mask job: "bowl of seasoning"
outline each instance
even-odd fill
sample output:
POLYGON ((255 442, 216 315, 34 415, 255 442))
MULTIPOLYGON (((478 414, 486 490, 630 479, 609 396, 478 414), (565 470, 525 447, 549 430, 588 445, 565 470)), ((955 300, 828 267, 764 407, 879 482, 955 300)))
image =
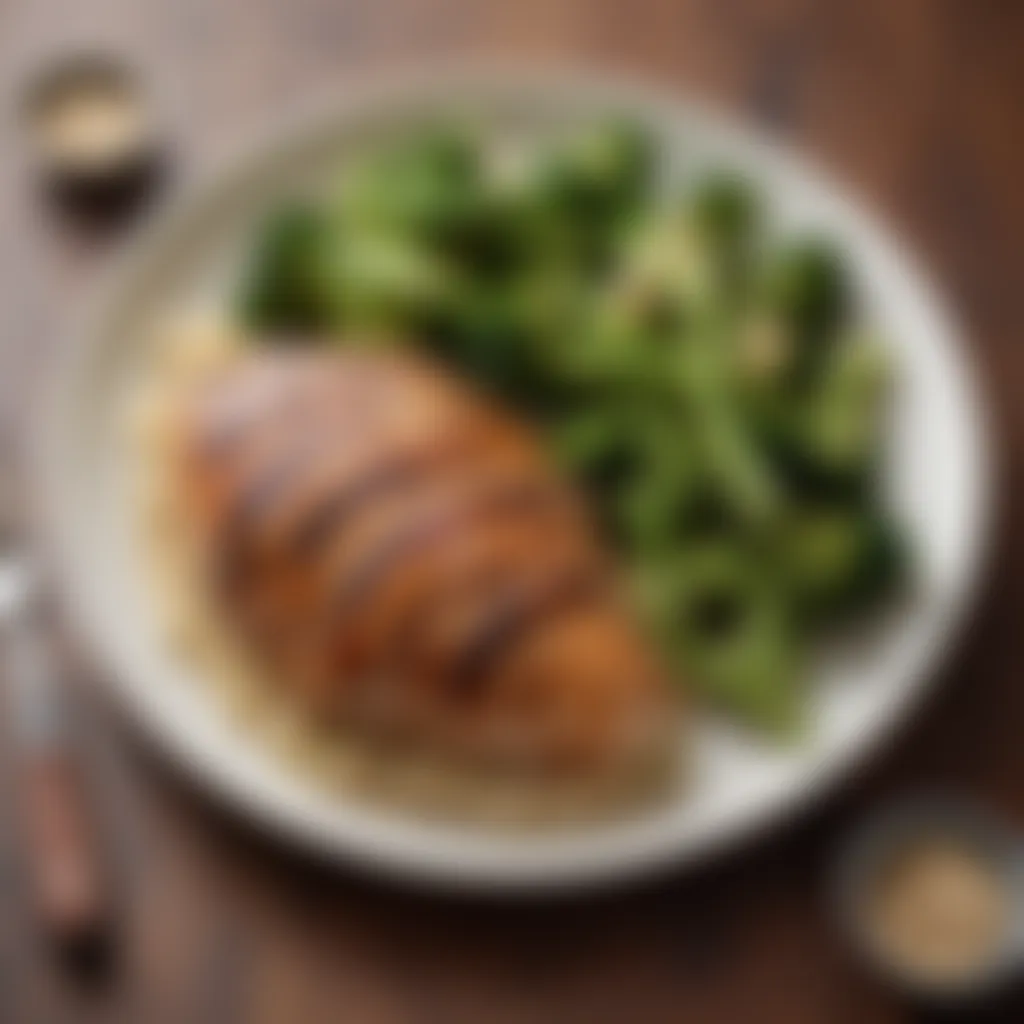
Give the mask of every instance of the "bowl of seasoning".
POLYGON ((23 117, 34 167, 48 193, 62 206, 78 213, 101 216, 118 214, 136 206, 150 190, 166 162, 160 142, 155 104, 132 66, 115 55, 85 51, 53 60, 30 82, 24 102, 23 117))
POLYGON ((943 800, 924 800, 897 806, 868 822, 856 835, 841 861, 838 890, 841 913, 853 942, 877 969, 911 993, 937 1001, 987 995, 1019 972, 1024 964, 1024 878, 1021 839, 998 819, 972 806, 943 800))

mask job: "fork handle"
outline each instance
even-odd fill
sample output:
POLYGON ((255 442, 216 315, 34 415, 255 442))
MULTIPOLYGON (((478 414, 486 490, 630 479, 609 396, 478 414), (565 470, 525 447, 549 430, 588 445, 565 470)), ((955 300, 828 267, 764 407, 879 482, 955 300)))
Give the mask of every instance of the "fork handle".
POLYGON ((65 715, 64 698, 57 683, 58 669, 36 621, 34 607, 30 605, 7 617, 3 647, 9 722, 24 846, 23 857, 35 909, 46 932, 58 942, 75 942, 102 932, 108 911, 105 879, 96 828, 82 771, 65 715))
POLYGON ((19 769, 26 861, 34 904, 42 926, 52 938, 61 943, 74 942, 103 932, 107 910, 104 880, 95 831, 91 826, 83 784, 73 756, 63 749, 25 754, 19 769))

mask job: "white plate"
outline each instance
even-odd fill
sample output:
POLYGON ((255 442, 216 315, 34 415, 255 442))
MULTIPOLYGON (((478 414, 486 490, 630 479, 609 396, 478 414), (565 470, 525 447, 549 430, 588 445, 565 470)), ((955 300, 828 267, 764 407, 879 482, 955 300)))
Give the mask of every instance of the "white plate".
POLYGON ((869 751, 914 702, 961 618, 977 569, 989 498, 988 459, 979 400, 950 322, 904 256, 854 205, 792 158, 685 102, 618 84, 531 73, 434 75, 362 89, 295 119, 180 200, 132 250, 94 317, 58 370, 40 445, 44 510, 60 573, 81 625, 105 661, 117 694, 156 742, 220 794, 257 820, 330 858, 349 858, 411 877, 460 885, 506 887, 593 882, 704 856, 803 803, 869 751), (147 326, 182 302, 218 287, 256 209, 296 182, 324 172, 380 130, 453 105, 470 110, 500 135, 618 110, 646 121, 674 155, 684 153, 687 165, 721 164, 737 168, 757 180, 783 226, 820 228, 848 253, 865 306, 893 347, 900 373, 888 477, 892 501, 916 538, 922 584, 896 617, 866 643, 826 659, 812 693, 812 726, 806 743, 794 751, 771 750, 708 720, 698 728, 696 774, 691 791, 642 818, 599 826, 583 834, 511 837, 448 825, 426 824, 326 796, 272 760, 229 724, 163 649, 152 602, 125 539, 129 530, 114 412, 147 342, 147 326))

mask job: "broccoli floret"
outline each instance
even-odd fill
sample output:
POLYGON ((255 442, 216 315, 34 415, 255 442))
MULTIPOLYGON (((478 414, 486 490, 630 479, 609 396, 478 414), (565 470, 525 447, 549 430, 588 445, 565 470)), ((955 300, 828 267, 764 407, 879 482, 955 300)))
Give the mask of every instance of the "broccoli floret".
POLYGON ((480 162, 476 148, 461 134, 445 129, 422 132, 411 139, 386 148, 362 164, 353 168, 342 183, 338 212, 343 222, 444 245, 462 234, 468 220, 477 214, 481 187, 480 162))
POLYGON ((690 199, 689 206, 695 228, 702 242, 719 251, 733 253, 750 243, 760 221, 760 209, 754 192, 749 183, 737 176, 726 172, 720 172, 707 177, 697 184, 690 199))
POLYGON ((654 570, 661 580, 660 619, 668 648, 676 652, 684 673, 713 700, 755 727, 778 733, 790 733, 798 723, 803 662, 802 646, 791 619, 784 596, 749 553, 735 544, 705 544, 685 551, 654 570))
POLYGON ((338 318, 337 297, 330 271, 331 249, 335 244, 332 229, 319 210, 310 205, 294 204, 280 209, 265 222, 256 239, 254 252, 244 276, 237 303, 244 324, 260 331, 317 330, 333 326, 338 318))
POLYGON ((907 563, 905 544, 889 520, 877 512, 846 508, 826 508, 799 513, 783 543, 785 575, 805 618, 814 623, 825 623, 842 619, 863 611, 895 590, 904 577, 907 563))
POLYGON ((587 238, 591 238, 609 225, 621 222, 643 198, 651 179, 654 163, 654 154, 649 137, 636 125, 622 121, 612 121, 589 126, 568 136, 541 158, 533 188, 536 200, 546 216, 571 227, 587 238))
POLYGON ((839 325, 848 311, 849 293, 844 267, 838 254, 825 243, 813 240, 788 245, 769 259, 763 284, 763 298, 769 309, 783 320, 801 338, 816 341, 823 339, 839 325))

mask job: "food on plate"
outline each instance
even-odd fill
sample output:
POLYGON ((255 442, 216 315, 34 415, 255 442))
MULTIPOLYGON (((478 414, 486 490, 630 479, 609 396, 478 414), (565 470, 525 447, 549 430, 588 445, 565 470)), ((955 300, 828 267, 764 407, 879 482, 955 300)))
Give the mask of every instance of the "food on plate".
POLYGON ((174 476, 188 524, 198 537, 202 564, 225 617, 273 671, 276 681, 323 722, 470 757, 479 763, 557 773, 630 770, 665 754, 673 716, 663 669, 635 620, 586 505, 529 429, 493 399, 419 355, 342 342, 323 346, 295 341, 266 345, 199 374, 176 411, 174 476))
MULTIPOLYGON (((908 577, 904 534, 888 513, 879 480, 892 371, 887 350, 860 311, 855 285, 839 253, 821 238, 788 235, 777 228, 753 185, 729 171, 683 171, 683 186, 652 139, 636 124, 614 119, 532 141, 510 156, 485 133, 440 124, 409 128, 347 160, 334 187, 279 202, 257 232, 238 287, 236 318, 260 349, 317 352, 406 348, 428 355, 532 423, 566 475, 575 480, 597 522, 601 546, 628 576, 629 604, 657 640, 673 674, 763 733, 792 736, 803 715, 809 661, 822 638, 876 608, 908 577)), ((520 458, 522 445, 481 411, 476 443, 502 460, 520 458)), ((581 538, 564 524, 562 560, 581 538)), ((610 625, 611 648, 633 644, 610 625)), ((470 416, 461 400, 446 408, 456 419, 470 416)), ((332 436, 343 453, 349 440, 342 430, 332 436)))

